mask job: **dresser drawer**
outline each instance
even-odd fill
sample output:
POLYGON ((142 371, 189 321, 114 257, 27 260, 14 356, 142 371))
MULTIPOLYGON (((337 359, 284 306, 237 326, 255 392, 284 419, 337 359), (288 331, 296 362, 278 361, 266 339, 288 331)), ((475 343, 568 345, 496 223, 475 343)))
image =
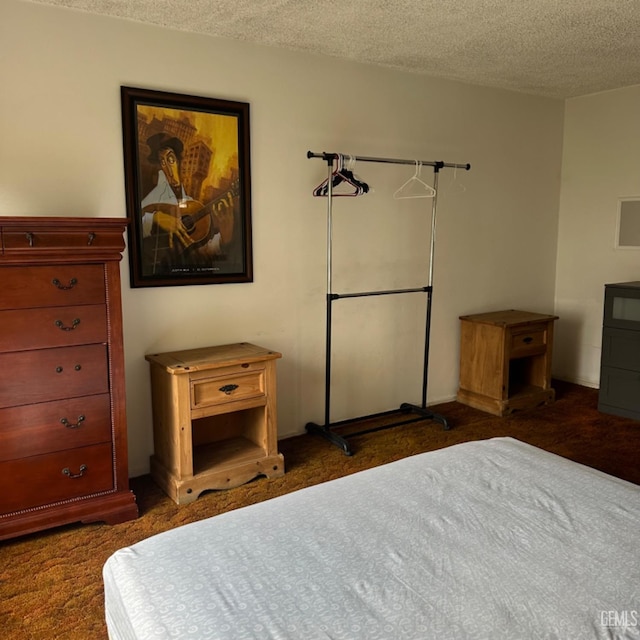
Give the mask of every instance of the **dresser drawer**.
POLYGON ((110 398, 108 394, 100 395, 0 409, 0 462, 111 441, 111 425, 110 398))
POLYGON ((228 371, 223 375, 213 377, 191 380, 191 408, 194 409, 265 396, 265 373, 264 368, 249 367, 246 371, 238 367, 228 371))
POLYGON ((77 265, 6 267, 0 267, 0 309, 18 309, 85 304, 105 304, 105 282, 104 267, 100 265, 83 264, 77 265))
POLYGON ((537 324, 526 327, 520 330, 514 329, 510 331, 508 339, 510 343, 509 350, 511 358, 518 358, 530 355, 544 352, 546 348, 547 338, 547 324, 537 324))
POLYGON ((41 254, 51 250, 59 255, 61 249, 70 253, 76 250, 80 250, 84 253, 108 249, 120 251, 124 248, 123 235, 119 228, 107 229, 87 228, 86 224, 75 227, 67 225, 56 228, 26 224, 21 226, 15 226, 3 229, 3 247, 6 254, 18 253, 23 254, 41 254))
POLYGON ((114 488, 112 447, 110 443, 96 445, 0 463, 0 477, 2 481, 3 490, 0 494, 0 514, 4 514, 45 505, 50 503, 78 498, 99 492, 108 491, 114 488))
POLYGON ((0 352, 6 352, 107 342, 107 322, 105 305, 82 305, 67 307, 55 307, 35 309, 23 309, 7 311, 0 311, 0 352))
POLYGON ((107 369, 107 345, 90 345, 0 354, 0 408, 50 401, 62 398, 69 398, 107 393, 109 389, 107 369))

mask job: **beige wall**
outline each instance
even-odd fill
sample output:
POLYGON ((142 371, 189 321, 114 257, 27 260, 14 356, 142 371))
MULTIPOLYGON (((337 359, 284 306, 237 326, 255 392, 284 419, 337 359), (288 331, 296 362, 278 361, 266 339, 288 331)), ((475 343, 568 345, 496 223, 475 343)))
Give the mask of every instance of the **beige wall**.
MULTIPOLYGON (((278 364, 279 436, 304 432, 304 423, 324 419, 325 200, 311 197, 311 191, 326 176, 323 162, 306 159, 306 150, 472 163, 470 173, 443 171, 440 178, 429 394, 429 403, 453 398, 457 390, 459 315, 503 308, 553 312, 563 116, 563 102, 437 80, 392 70, 178 32, 12 0, 3 0, 0 24, 2 90, 0 94, 0 215, 126 216, 125 205, 119 87, 124 85, 246 101, 251 104, 254 283, 210 286, 129 289, 127 255, 122 265, 131 475, 146 473, 153 444, 146 353, 247 340, 284 353, 278 364)), ((424 297, 410 295, 341 302, 336 311, 334 420, 397 407, 400 402, 420 402, 424 297)), ((413 172, 410 167, 362 164, 355 169, 376 191, 361 198, 336 202, 336 292, 425 285, 429 206, 423 201, 393 201, 392 194, 413 172)))
POLYGON ((554 370, 557 376, 595 387, 599 386, 599 377, 604 287, 606 283, 640 280, 640 249, 616 248, 616 234, 619 198, 640 197, 640 86, 628 88, 572 99, 566 102, 556 290, 556 311, 563 321, 559 323, 554 358, 554 370))

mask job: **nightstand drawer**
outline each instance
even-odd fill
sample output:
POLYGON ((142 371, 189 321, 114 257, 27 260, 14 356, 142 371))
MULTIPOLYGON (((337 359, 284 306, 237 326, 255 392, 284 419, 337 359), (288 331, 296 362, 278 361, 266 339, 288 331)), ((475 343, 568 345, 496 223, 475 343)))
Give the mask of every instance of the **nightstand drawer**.
POLYGON ((1 267, 0 272, 0 279, 2 283, 2 294, 0 298, 0 309, 20 309, 83 304, 105 304, 105 275, 102 265, 63 265, 56 266, 1 267))
POLYGON ((107 328, 106 305, 85 305, 66 307, 57 307, 0 311, 0 352, 7 352, 107 342, 107 328))
POLYGON ((108 394, 100 395, 0 409, 0 462, 107 442, 111 441, 111 425, 110 398, 108 394))
POLYGON ((106 443, 40 456, 36 456, 0 463, 0 476, 6 480, 6 486, 0 495, 0 513, 7 513, 32 508, 51 503, 78 498, 114 489, 112 468, 113 460, 111 443, 106 443))
POLYGON ((109 389, 107 366, 107 350, 105 345, 90 345, 0 354, 0 408, 51 401, 61 398, 69 398, 107 393, 109 389))
POLYGON ((240 371, 222 376, 197 380, 192 380, 191 393, 191 405, 193 409, 264 396, 265 392, 265 386, 264 369, 257 369, 244 372, 240 371))
POLYGON ((509 349, 511 358, 517 358, 543 352, 546 348, 547 338, 547 324, 531 325, 523 330, 512 330, 510 333, 510 342, 509 349))

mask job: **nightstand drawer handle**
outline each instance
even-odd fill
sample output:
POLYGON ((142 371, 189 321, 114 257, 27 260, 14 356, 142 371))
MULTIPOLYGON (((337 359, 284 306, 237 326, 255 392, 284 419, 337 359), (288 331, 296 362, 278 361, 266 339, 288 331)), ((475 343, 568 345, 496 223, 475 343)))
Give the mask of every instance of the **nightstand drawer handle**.
POLYGON ((75 278, 71 278, 68 285, 64 285, 56 278, 52 279, 52 284, 61 290, 68 290, 73 288, 77 283, 77 279, 75 278))
POLYGON ((71 429, 75 429, 81 426, 81 423, 86 419, 84 415, 80 415, 79 417, 78 415, 77 422, 74 424, 69 422, 67 418, 65 417, 61 418, 60 421, 64 426, 71 429))
POLYGON ((80 322, 80 318, 75 318, 72 322, 71 326, 65 326, 63 322, 64 321, 58 320, 55 321, 55 325, 59 328, 64 331, 69 331, 73 330, 77 327, 80 322))
POLYGON ((533 337, 529 336, 526 337, 522 339, 525 344, 531 344, 529 343, 533 342, 533 337))
POLYGON ((228 384, 219 388, 219 391, 223 392, 224 394, 229 395, 235 390, 238 388, 238 384, 228 384))
POLYGON ((71 472, 69 468, 66 468, 62 469, 62 473, 68 477, 72 479, 78 478, 82 477, 87 470, 87 466, 83 464, 82 464, 79 469, 79 473, 75 474, 71 472))

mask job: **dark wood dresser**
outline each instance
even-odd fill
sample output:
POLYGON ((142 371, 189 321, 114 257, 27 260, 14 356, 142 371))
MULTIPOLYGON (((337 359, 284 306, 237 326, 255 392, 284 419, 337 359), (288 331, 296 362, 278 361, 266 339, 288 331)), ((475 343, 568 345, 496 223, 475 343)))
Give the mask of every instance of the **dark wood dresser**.
POLYGON ((110 218, 0 217, 0 540, 76 521, 117 523, 137 517, 137 505, 128 485, 127 445, 121 295, 119 265, 124 247, 123 234, 128 220, 110 218))

